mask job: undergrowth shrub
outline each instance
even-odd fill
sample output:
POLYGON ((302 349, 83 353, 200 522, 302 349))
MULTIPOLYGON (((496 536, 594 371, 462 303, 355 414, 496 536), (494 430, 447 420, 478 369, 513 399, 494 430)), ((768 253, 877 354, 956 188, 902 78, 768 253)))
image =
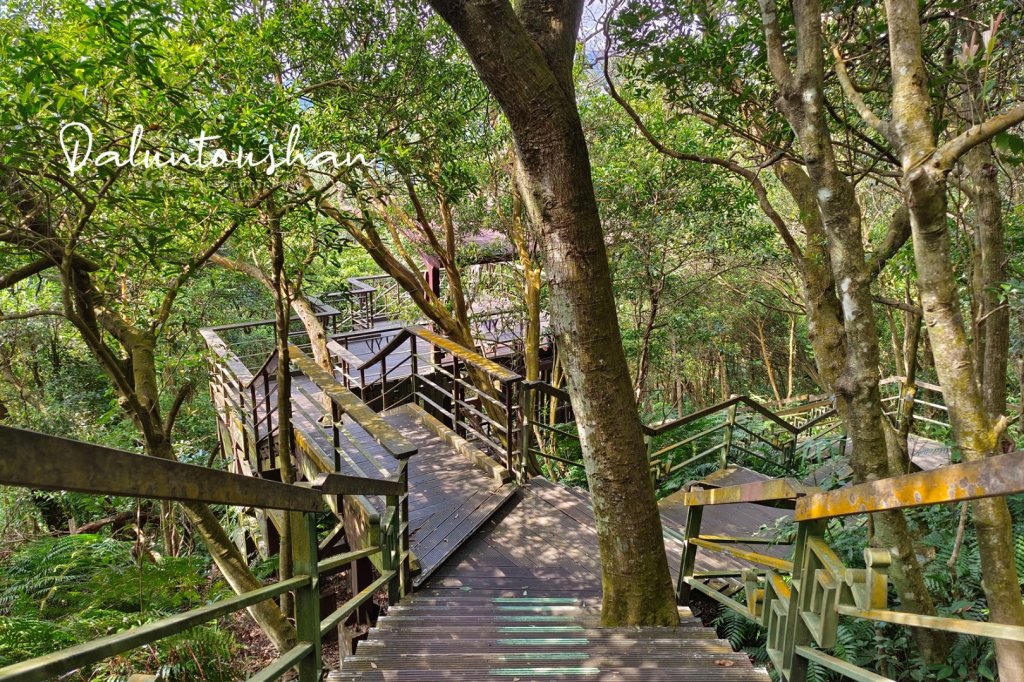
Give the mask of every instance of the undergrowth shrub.
MULTIPOLYGON (((54 538, 49 536, 26 544, 0 563, 0 666, 6 665, 151 622, 225 596, 231 591, 220 581, 210 582, 208 560, 203 556, 166 557, 156 561, 137 561, 132 552, 133 543, 85 534, 54 538)), ((164 680, 209 680, 213 682, 230 682, 241 675, 231 664, 238 645, 230 631, 212 622, 105 661, 92 669, 80 671, 79 680, 124 680, 130 672, 159 673, 164 680)))

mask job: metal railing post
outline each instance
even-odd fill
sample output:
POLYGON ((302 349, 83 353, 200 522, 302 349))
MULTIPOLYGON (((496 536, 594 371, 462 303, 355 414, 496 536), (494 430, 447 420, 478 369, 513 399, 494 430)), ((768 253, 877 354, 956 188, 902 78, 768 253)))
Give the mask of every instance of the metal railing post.
POLYGON ((518 483, 524 482, 524 473, 522 470, 522 462, 516 462, 515 424, 516 422, 514 406, 512 398, 512 383, 504 383, 502 386, 503 400, 506 419, 505 429, 506 441, 506 464, 508 469, 518 483))
POLYGON ((520 412, 519 435, 519 452, 520 461, 523 472, 522 484, 528 480, 531 466, 530 447, 531 435, 530 428, 533 417, 533 402, 532 389, 521 382, 519 386, 519 404, 520 412))
POLYGON ((295 616, 297 637, 300 643, 308 643, 312 645, 312 652, 301 661, 298 666, 299 682, 317 682, 320 678, 322 667, 322 659, 320 625, 320 601, 318 571, 318 544, 315 513, 309 512, 294 512, 289 512, 292 531, 292 546, 293 568, 295 575, 307 575, 311 578, 309 584, 295 590, 295 616))
POLYGON ((410 524, 408 484, 408 460, 401 460, 399 464, 398 479, 403 492, 399 498, 398 511, 397 541, 398 549, 397 563, 399 575, 399 597, 404 597, 411 589, 410 544, 410 524))
POLYGON ((461 437, 465 437, 465 429, 459 424, 459 403, 463 396, 462 388, 459 380, 459 359, 456 355, 452 355, 452 429, 461 437))
POLYGON ((796 647, 809 645, 813 636, 800 613, 802 605, 801 592, 804 587, 810 592, 812 587, 801 582, 806 553, 808 552, 808 539, 813 535, 824 535, 824 523, 819 521, 805 522, 798 523, 797 537, 793 557, 793 564, 790 596, 782 641, 782 668, 780 672, 785 682, 805 682, 807 674, 808 662, 806 658, 794 654, 796 647))

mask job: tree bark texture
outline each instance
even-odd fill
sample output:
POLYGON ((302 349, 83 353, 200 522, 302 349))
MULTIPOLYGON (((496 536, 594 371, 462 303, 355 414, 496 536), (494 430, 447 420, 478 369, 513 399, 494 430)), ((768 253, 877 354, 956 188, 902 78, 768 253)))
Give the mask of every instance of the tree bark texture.
MULTIPOLYGON (((864 250, 860 207, 852 184, 838 166, 827 122, 824 97, 824 56, 821 32, 821 6, 818 0, 794 0, 793 7, 797 56, 792 69, 785 53, 775 0, 760 0, 770 69, 779 91, 778 106, 795 133, 824 228, 832 273, 841 308, 847 346, 842 370, 834 384, 838 407, 845 419, 852 444, 851 466, 856 480, 867 481, 891 475, 879 387, 879 342, 870 287, 874 276, 864 250)), ((902 512, 889 512, 873 515, 874 543, 891 551, 895 561, 889 573, 904 608, 913 612, 934 615, 935 608, 914 550, 912 537, 902 512)), ((917 628, 914 634, 925 660, 932 662, 944 658, 945 639, 941 634, 917 628)))
POLYGON ((528 217, 542 232, 544 266, 550 293, 550 318, 575 411, 594 508, 601 555, 603 599, 602 622, 608 625, 676 625, 678 618, 652 482, 648 476, 644 443, 621 339, 601 224, 591 179, 589 156, 572 86, 572 58, 582 10, 580 1, 522 0, 517 13, 503 0, 431 0, 431 5, 454 30, 466 48, 480 76, 500 104, 511 126, 521 167, 520 181, 528 217))
MULTIPOLYGON (((934 359, 956 439, 966 461, 976 461, 999 453, 998 442, 1003 426, 986 408, 957 293, 947 221, 947 175, 957 158, 1006 127, 1024 118, 1024 108, 985 121, 938 148, 933 125, 927 72, 923 61, 919 9, 917 0, 886 0, 893 88, 890 141, 898 148, 903 172, 902 187, 909 210, 923 311, 934 359)), ((972 502, 982 566, 984 584, 992 621, 1024 626, 1024 609, 1014 557, 1011 520, 1007 504, 1001 497, 972 502)), ((998 639, 995 643, 1000 679, 1024 679, 1024 644, 998 639)))

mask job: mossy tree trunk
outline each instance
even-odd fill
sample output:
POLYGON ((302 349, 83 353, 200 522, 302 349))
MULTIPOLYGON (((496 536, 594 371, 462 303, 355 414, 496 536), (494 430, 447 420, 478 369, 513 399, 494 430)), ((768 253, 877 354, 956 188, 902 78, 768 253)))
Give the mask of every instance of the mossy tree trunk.
POLYGON ((544 268, 550 292, 550 317, 578 424, 597 523, 602 567, 603 604, 602 621, 608 625, 642 624, 676 625, 678 618, 652 482, 648 476, 644 442, 621 340, 602 229, 591 179, 588 150, 575 102, 572 67, 583 4, 580 0, 524 0, 515 8, 501 0, 431 0, 431 5, 453 29, 466 48, 483 81, 497 99, 511 125, 520 166, 519 182, 529 220, 541 230, 544 268))
MULTIPOLYGON (((891 476, 879 385, 879 342, 870 287, 875 275, 864 251, 860 209, 852 184, 837 163, 825 114, 824 87, 825 66, 821 32, 821 6, 819 0, 795 0, 793 8, 797 58, 792 68, 783 47, 783 36, 775 0, 760 0, 769 68, 780 94, 776 104, 789 123, 799 143, 804 166, 824 229, 836 293, 841 305, 846 351, 842 370, 833 387, 852 442, 851 466, 858 482, 891 476)), ((935 608, 914 550, 913 538, 902 512, 887 512, 873 515, 874 544, 889 549, 895 557, 890 574, 905 609, 917 613, 935 615, 935 608)), ((925 660, 934 662, 944 659, 947 641, 943 634, 916 628, 914 635, 925 660)), ((890 227, 900 230, 901 211, 890 227)))
MULTIPOLYGON (((903 172, 902 189, 909 211, 922 307, 933 357, 956 440, 966 461, 978 461, 999 452, 998 442, 1006 422, 993 416, 986 407, 979 374, 963 320, 947 223, 947 175, 962 156, 1002 131, 1024 120, 1024 104, 978 123, 939 146, 932 117, 932 103, 922 49, 920 8, 916 0, 886 0, 885 6, 889 35, 890 66, 893 75, 891 117, 888 121, 871 110, 852 83, 840 58, 836 70, 846 95, 852 101, 865 121, 897 151, 903 172)), ((993 622, 1024 626, 1024 608, 1014 556, 1011 519, 1005 499, 993 498, 972 503, 986 594, 993 622)), ((1001 679, 1024 679, 1024 644, 998 639, 995 644, 1001 679)))

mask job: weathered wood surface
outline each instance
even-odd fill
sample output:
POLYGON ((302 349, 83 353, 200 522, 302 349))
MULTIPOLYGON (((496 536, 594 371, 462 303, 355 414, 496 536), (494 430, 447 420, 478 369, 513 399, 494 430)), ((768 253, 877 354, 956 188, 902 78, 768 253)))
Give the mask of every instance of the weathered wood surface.
MULTIPOLYGON (((471 458, 455 450, 439 435, 424 424, 425 413, 413 406, 405 406, 383 414, 381 418, 418 448, 417 454, 409 459, 409 516, 410 548, 421 570, 414 580, 414 585, 420 583, 445 561, 514 492, 514 486, 495 479, 492 472, 476 465, 471 458)), ((394 476, 398 463, 375 439, 357 424, 345 417, 340 446, 341 474, 384 479, 394 476)), ((295 420, 297 429, 314 441, 324 455, 317 456, 323 471, 334 471, 332 433, 317 420, 322 411, 312 398, 316 398, 315 388, 306 376, 296 376, 293 383, 306 389, 295 396, 295 420)), ((383 514, 386 502, 382 496, 369 495, 364 497, 371 509, 360 510, 366 514, 383 514)))
POLYGON ((748 681, 765 682, 769 677, 698 621, 684 608, 680 628, 600 628, 600 564, 592 512, 587 495, 536 477, 524 487, 409 598, 386 612, 370 635, 344 663, 342 680, 493 680, 526 679, 748 681))

